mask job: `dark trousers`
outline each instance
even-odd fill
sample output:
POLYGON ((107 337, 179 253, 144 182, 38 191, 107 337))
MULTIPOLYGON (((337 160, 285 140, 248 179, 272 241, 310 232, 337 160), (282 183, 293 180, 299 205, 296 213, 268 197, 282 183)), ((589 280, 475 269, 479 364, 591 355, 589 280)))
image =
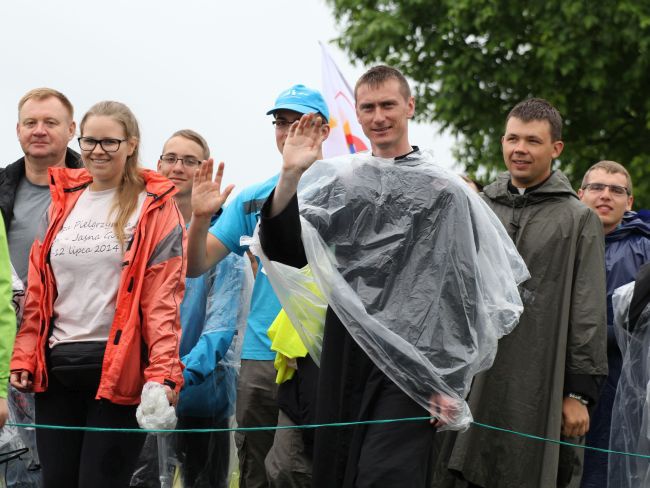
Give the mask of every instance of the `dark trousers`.
MULTIPOLYGON (((44 488, 111 488, 128 487, 145 435, 136 433, 94 432, 37 429, 37 446, 42 468, 44 488)), ((38 424, 73 426, 86 426, 106 428, 138 428, 135 413, 137 406, 118 405, 105 400, 94 400, 99 381, 99 376, 88 378, 72 388, 67 381, 66 386, 49 371, 47 391, 35 394, 35 419, 38 424)), ((75 382, 79 374, 75 372, 75 382)))
MULTIPOLYGON (((260 427, 275 426, 278 418, 277 387, 275 382, 276 372, 273 360, 242 360, 237 389, 236 412, 236 419, 239 427, 260 427)), ((238 452, 240 472, 240 488, 268 488, 268 482, 264 462, 267 455, 273 443, 275 431, 270 430, 260 431, 239 431, 235 433, 235 440, 238 452)))
MULTIPOLYGON (((275 431, 274 443, 267 455, 265 462, 266 471, 269 482, 269 488, 312 488, 312 464, 311 455, 307 453, 301 429, 281 429, 275 431)), ((297 425, 280 409, 277 426, 293 426, 297 425)))
MULTIPOLYGON (((187 488, 226 488, 228 480, 230 441, 230 432, 213 432, 209 433, 177 433, 177 452, 182 464, 183 486, 187 488)), ((180 417, 176 428, 183 429, 228 428, 228 419, 216 421, 211 418, 187 417, 180 417)))
MULTIPOLYGON (((426 420, 379 424, 371 424, 358 428, 353 436, 352 449, 358 449, 358 458, 357 471, 353 485, 357 488, 418 487, 427 487, 431 484, 433 445, 435 430, 426 420)), ((428 414, 390 380, 384 377, 381 386, 373 399, 368 418, 372 420, 390 419, 427 416, 428 414)))
MULTIPOLYGON (((316 429, 313 462, 313 488, 329 488, 334 486, 346 488, 425 488, 430 486, 434 454, 433 443, 436 430, 428 420, 360 425, 349 427, 332 427, 316 429)), ((363 420, 384 420, 414 417, 428 417, 428 412, 409 397, 375 365, 350 335, 332 311, 328 309, 326 320, 320 371, 316 423, 363 420)))

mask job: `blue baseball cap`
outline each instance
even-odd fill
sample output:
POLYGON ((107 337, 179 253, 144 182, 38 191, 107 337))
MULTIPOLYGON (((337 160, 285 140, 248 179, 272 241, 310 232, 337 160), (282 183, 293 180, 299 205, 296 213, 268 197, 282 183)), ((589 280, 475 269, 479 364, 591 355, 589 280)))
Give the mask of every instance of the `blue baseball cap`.
POLYGON ((329 122, 329 111, 326 103, 320 92, 307 87, 301 84, 297 84, 282 92, 278 97, 273 108, 266 113, 270 115, 281 109, 290 110, 304 114, 318 112, 329 122))

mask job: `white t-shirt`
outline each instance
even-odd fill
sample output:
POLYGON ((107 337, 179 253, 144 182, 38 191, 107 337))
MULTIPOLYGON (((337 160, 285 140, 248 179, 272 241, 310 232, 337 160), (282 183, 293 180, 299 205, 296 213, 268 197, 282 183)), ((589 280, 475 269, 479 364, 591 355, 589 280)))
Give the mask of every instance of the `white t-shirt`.
MULTIPOLYGON (((54 303, 54 328, 48 344, 53 348, 57 343, 87 341, 107 341, 114 315, 123 259, 122 247, 113 231, 113 215, 109 216, 116 189, 97 191, 86 189, 79 198, 53 243, 50 254, 50 259, 58 293, 54 303)), ((146 195, 143 191, 139 196, 136 211, 131 215, 125 228, 126 242, 132 237, 146 195)))

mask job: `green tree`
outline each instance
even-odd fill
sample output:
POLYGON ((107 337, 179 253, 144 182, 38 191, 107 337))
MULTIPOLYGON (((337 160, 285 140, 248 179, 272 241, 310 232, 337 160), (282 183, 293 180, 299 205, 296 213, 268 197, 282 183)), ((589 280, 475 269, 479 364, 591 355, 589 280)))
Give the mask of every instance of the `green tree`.
POLYGON ((501 156, 500 142, 506 113, 519 101, 532 96, 549 99, 563 114, 565 147, 560 166, 577 188, 584 173, 590 165, 602 159, 616 160, 628 167, 634 180, 637 208, 650 206, 650 0, 549 0, 542 2, 490 0, 328 0, 343 32, 337 43, 356 61, 366 64, 386 63, 399 68, 413 81, 419 120, 436 122, 458 138, 456 156, 470 174, 487 172, 488 180, 504 168, 501 156))

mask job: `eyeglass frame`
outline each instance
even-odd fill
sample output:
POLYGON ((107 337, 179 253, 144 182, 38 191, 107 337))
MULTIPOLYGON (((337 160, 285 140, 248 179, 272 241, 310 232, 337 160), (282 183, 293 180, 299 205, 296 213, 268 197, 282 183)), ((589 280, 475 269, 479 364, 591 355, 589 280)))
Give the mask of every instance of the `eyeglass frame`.
MULTIPOLYGON (((301 116, 293 121, 289 121, 282 119, 275 118, 272 122, 276 130, 284 131, 289 129, 294 123, 300 121, 300 120, 304 114, 301 114, 301 116), (277 124, 280 123, 280 126, 277 124)), ((315 115, 323 120, 323 125, 327 125, 328 122, 323 115, 319 112, 314 112, 314 116, 315 115)))
POLYGON ((607 188, 609 189, 611 194, 619 196, 631 196, 630 190, 625 186, 609 184, 594 182, 596 183, 588 183, 582 186, 583 190, 593 191, 595 193, 601 193, 607 188), (602 186, 602 189, 593 189, 592 186, 597 185, 602 186), (617 190, 623 190, 623 192, 617 192, 617 190))
POLYGON ((296 122, 300 120, 300 118, 297 119, 293 121, 288 121, 281 119, 274 119, 272 122, 276 130, 280 130, 282 131, 287 130, 296 122))
POLYGON ((82 151, 93 152, 96 148, 97 144, 99 144, 102 150, 108 153, 114 153, 120 150, 121 143, 128 141, 127 139, 107 138, 99 140, 89 137, 79 137, 77 139, 79 147, 82 151), (113 150, 107 150, 104 146, 104 142, 114 142, 117 141, 117 148, 113 150), (94 141, 93 147, 90 149, 84 149, 82 146, 82 140, 89 141, 87 140, 94 141))
POLYGON ((191 159, 196 159, 197 163, 196 165, 190 164, 188 166, 185 160, 188 156, 183 157, 176 157, 172 163, 171 159, 169 161, 165 160, 165 156, 171 158, 171 153, 166 155, 164 154, 159 157, 159 160, 171 166, 175 165, 178 160, 180 160, 183 167, 189 169, 193 168, 197 168, 203 163, 200 159, 189 156, 191 159))

